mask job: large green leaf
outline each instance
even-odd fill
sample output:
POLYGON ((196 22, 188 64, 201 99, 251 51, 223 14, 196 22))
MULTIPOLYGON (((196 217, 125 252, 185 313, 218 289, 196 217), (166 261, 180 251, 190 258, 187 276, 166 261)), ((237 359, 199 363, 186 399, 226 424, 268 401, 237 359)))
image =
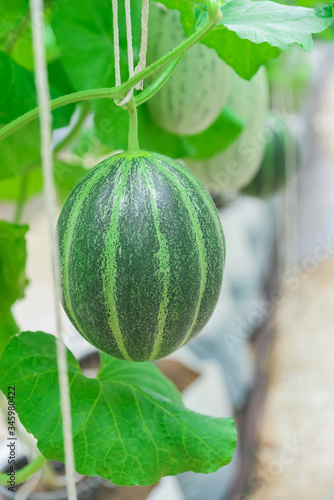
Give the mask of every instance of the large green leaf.
POLYGON ((6 312, 0 310, 0 356, 4 350, 10 339, 14 334, 19 333, 20 330, 16 323, 9 308, 6 312))
MULTIPOLYGON (((191 470, 203 473, 213 472, 231 461, 236 442, 236 433, 232 419, 215 418, 198 414, 186 409, 182 404, 180 395, 172 383, 163 376, 152 363, 129 363, 101 354, 102 366, 96 379, 89 379, 84 376, 74 356, 67 350, 72 411, 73 435, 76 470, 83 475, 99 475, 119 485, 153 484, 161 477, 191 470)), ((11 339, 2 356, 0 366, 0 386, 4 394, 10 385, 16 386, 16 409, 21 422, 38 440, 38 448, 47 459, 64 461, 63 441, 55 337, 41 332, 25 332, 11 339), (35 404, 38 398, 38 410, 35 404)))
MULTIPOLYGON (((63 63, 71 82, 76 90, 113 86, 115 81, 114 72, 113 29, 112 7, 111 0, 100 0, 96 3, 89 0, 71 0, 60 4, 56 1, 53 13, 52 26, 56 35, 58 44, 61 50, 63 63)), ((124 0, 118 0, 120 47, 120 57, 123 80, 127 78, 127 53, 126 32, 124 0)), ((140 43, 140 28, 141 2, 131 2, 131 9, 134 55, 138 55, 140 43)))
POLYGON ((7 178, 16 176, 22 173, 29 167, 40 163, 40 143, 39 124, 37 120, 35 120, 4 139, 0 141, 0 181, 7 178))
MULTIPOLYGON (((5 54, 0 52, 0 124, 5 124, 37 106, 37 100, 33 73, 18 65, 12 58, 5 54)), ((0 180, 17 175, 26 170, 26 168, 40 162, 40 145, 39 122, 35 120, 17 131, 0 142, 0 180)), ((53 127, 58 128, 68 125, 70 119, 73 112, 74 106, 72 105, 58 109, 53 112, 53 127)), ((53 98, 61 95, 55 88, 51 86, 50 91, 53 98)))
MULTIPOLYGON (((201 41, 211 48, 215 48, 220 57, 233 67, 238 74, 244 78, 249 79, 256 73, 259 67, 270 59, 277 57, 281 50, 286 49, 294 43, 298 44, 308 51, 312 49, 312 33, 321 32, 331 24, 333 18, 332 5, 316 9, 311 9, 300 7, 294 7, 269 1, 232 0, 224 3, 221 9, 223 15, 222 19, 215 28, 201 41)), ((203 22, 203 15, 200 21, 203 22)))
MULTIPOLYGON (((26 69, 20 66, 8 55, 0 52, 0 123, 5 124, 9 122, 28 111, 37 106, 37 100, 34 77, 33 73, 26 69)), ((70 119, 73 111, 73 106, 67 106, 62 108, 58 109, 53 112, 53 128, 59 128, 68 125, 70 119)), ((57 89, 51 86, 50 89, 51 98, 58 97, 60 94, 57 89)))
POLYGON ((321 32, 331 24, 333 16, 332 8, 331 4, 321 8, 313 9, 301 7, 294 7, 270 1, 232 0, 223 5, 222 9, 223 17, 216 29, 219 29, 219 25, 224 26, 230 30, 236 32, 239 37, 244 39, 246 38, 255 43, 259 43, 268 42, 270 45, 275 46, 282 50, 288 48, 291 44, 296 43, 302 46, 305 50, 311 51, 313 43, 311 34, 321 32))
POLYGON ((255 75, 261 65, 265 64, 269 60, 278 56, 282 52, 277 47, 273 47, 267 42, 256 44, 247 39, 242 39, 234 32, 220 26, 219 29, 209 32, 202 41, 205 45, 216 50, 218 55, 238 73, 241 77, 249 80, 255 75))
POLYGON ((7 311, 14 303, 18 299, 23 297, 24 291, 27 281, 25 274, 26 250, 25 235, 28 229, 27 225, 17 225, 4 221, 0 221, 0 311, 7 311))
POLYGON ((24 289, 27 283, 25 275, 26 253, 26 248, 25 235, 28 229, 26 225, 22 226, 9 223, 5 221, 0 221, 0 355, 7 344, 11 336, 19 331, 11 312, 11 307, 17 299, 23 298, 24 293, 24 289))
POLYGON ((22 19, 27 13, 29 9, 29 0, 14 0, 4 1, 4 0, 0 2, 0 17, 1 21, 0 26, 0 40, 2 39, 22 21, 22 19))

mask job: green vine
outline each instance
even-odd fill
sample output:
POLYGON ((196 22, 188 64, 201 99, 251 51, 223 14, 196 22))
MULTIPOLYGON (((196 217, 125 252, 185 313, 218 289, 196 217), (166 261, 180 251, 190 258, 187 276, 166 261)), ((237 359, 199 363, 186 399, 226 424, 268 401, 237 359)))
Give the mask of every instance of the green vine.
MULTIPOLYGON (((30 477, 40 470, 47 461, 43 455, 40 455, 23 468, 17 471, 15 475, 15 483, 20 484, 26 481, 30 477)), ((6 485, 9 477, 6 473, 0 473, 0 485, 6 485)))
POLYGON ((179 56, 170 63, 154 82, 139 94, 135 98, 136 103, 137 107, 143 104, 150 99, 153 95, 157 93, 171 75, 181 60, 185 56, 182 54, 179 56))

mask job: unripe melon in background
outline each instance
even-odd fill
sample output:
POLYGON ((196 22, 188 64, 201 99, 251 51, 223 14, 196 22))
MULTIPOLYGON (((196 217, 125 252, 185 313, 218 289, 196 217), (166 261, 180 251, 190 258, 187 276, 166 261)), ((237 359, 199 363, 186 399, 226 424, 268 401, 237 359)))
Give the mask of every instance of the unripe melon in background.
POLYGON ((269 96, 268 83, 265 69, 261 67, 254 77, 249 81, 243 79, 233 72, 230 86, 230 90, 227 100, 227 105, 234 109, 245 122, 243 131, 234 143, 224 151, 207 160, 184 160, 185 164, 197 176, 212 195, 219 195, 228 191, 242 189, 252 180, 260 166, 263 155, 266 140, 264 127, 269 103, 269 96))
POLYGON ((60 255, 61 279, 61 299, 68 317, 82 336, 99 349, 114 357, 127 360, 140 361, 159 359, 173 352, 200 332, 209 319, 215 307, 220 292, 225 256, 225 242, 218 214, 212 200, 195 176, 178 162, 160 154, 143 152, 136 154, 124 153, 113 156, 100 163, 79 182, 66 201, 59 218, 57 227, 60 255))
MULTIPOLYGON (((206 129, 218 116, 227 97, 231 71, 228 65, 220 59, 215 50, 198 43, 189 50, 178 65, 172 75, 163 86, 148 102, 148 107, 154 120, 163 128, 178 135, 193 135, 206 129)), ((175 47, 185 39, 185 35, 180 19, 180 12, 176 10, 167 10, 152 2, 150 10, 148 53, 148 62, 150 63, 158 59, 175 47)))
POLYGON ((274 194, 284 187, 289 176, 287 170, 291 169, 292 175, 298 166, 298 145, 285 121, 275 113, 271 112, 267 117, 266 122, 266 127, 270 134, 269 140, 267 141, 263 158, 260 168, 255 177, 251 182, 243 191, 247 194, 260 197, 266 197, 274 194))

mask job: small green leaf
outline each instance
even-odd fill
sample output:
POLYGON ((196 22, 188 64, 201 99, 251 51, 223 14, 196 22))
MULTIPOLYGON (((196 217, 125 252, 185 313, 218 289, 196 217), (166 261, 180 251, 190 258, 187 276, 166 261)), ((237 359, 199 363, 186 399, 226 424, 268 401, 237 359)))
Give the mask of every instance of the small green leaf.
MULTIPOLYGON (((89 379, 84 376, 74 356, 67 350, 71 399, 75 466, 80 474, 92 476, 99 475, 119 485, 153 484, 165 475, 173 475, 190 470, 200 473, 213 472, 231 461, 236 443, 236 433, 232 418, 217 418, 201 415, 186 409, 181 402, 181 396, 171 382, 164 377, 152 363, 131 363, 114 359, 105 354, 101 355, 102 366, 96 379, 89 379)), ((2 356, 0 366, 0 388, 5 393, 10 385, 16 386, 16 409, 22 425, 38 439, 38 448, 47 459, 64 461, 63 440, 55 337, 41 332, 25 332, 11 339, 2 356)))
POLYGON ((26 250, 25 235, 28 230, 28 225, 17 225, 4 221, 0 221, 0 312, 7 313, 8 309, 13 305, 16 300, 24 297, 24 289, 28 281, 25 276, 26 250))
MULTIPOLYGON (((102 0, 95 2, 88 0, 72 0, 68 2, 54 2, 52 16, 52 27, 56 36, 58 44, 61 50, 64 67, 73 86, 77 90, 106 87, 115 85, 114 68, 113 28, 112 3, 108 0, 102 0)), ((120 40, 120 57, 122 77, 123 81, 128 77, 125 11, 124 0, 117 0, 119 15, 118 20, 120 40)), ((139 51, 141 32, 141 2, 136 2, 131 3, 131 13, 134 55, 136 62, 139 51)))
POLYGON ((201 133, 192 136, 188 136, 184 139, 188 142, 191 151, 188 155, 188 158, 197 159, 202 159, 209 158, 228 147, 240 134, 244 128, 245 122, 232 108, 225 106, 216 121, 211 126, 201 133))

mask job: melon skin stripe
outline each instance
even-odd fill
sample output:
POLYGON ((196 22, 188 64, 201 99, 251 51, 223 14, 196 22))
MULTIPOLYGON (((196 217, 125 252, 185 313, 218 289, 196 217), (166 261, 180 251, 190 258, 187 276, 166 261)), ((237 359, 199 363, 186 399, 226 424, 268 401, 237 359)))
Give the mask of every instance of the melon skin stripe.
POLYGON ((99 164, 80 181, 67 200, 60 215, 57 226, 62 281, 60 295, 63 306, 70 320, 84 338, 101 350, 114 357, 130 361, 145 361, 159 359, 173 352, 200 332, 211 316, 220 293, 225 257, 225 242, 217 211, 208 194, 190 171, 177 162, 162 155, 143 151, 137 154, 124 153, 110 157, 99 164))

